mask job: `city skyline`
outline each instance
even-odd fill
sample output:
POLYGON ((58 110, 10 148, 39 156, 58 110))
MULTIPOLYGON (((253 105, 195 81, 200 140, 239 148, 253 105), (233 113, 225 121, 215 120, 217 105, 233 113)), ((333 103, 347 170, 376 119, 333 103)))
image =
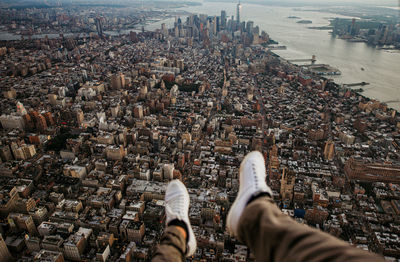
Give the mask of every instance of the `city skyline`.
MULTIPOLYGON (((283 52, 290 52, 291 46, 273 38, 278 32, 284 39, 303 38, 306 46, 329 46, 328 51, 336 55, 334 45, 345 46, 344 54, 364 46, 370 59, 384 59, 388 53, 394 56, 400 47, 400 29, 385 15, 357 19, 342 16, 332 18, 330 25, 319 24, 328 13, 311 13, 312 22, 305 10, 300 18, 295 8, 270 8, 268 15, 275 24, 257 23, 264 14, 261 5, 251 6, 242 1, 233 1, 228 8, 195 14, 186 10, 200 8, 195 5, 182 7, 180 3, 170 3, 167 10, 78 5, 67 7, 0 9, 3 34, 18 35, 21 39, 0 41, 0 83, 2 87, 0 105, 0 255, 24 261, 150 261, 166 229, 165 193, 169 181, 179 179, 187 188, 191 204, 188 213, 198 245, 190 261, 254 261, 252 251, 226 231, 226 218, 239 189, 240 163, 248 152, 259 151, 265 162, 266 182, 271 189, 270 196, 281 211, 295 221, 332 235, 357 248, 378 254, 388 261, 398 261, 400 254, 400 115, 390 104, 367 95, 371 84, 363 80, 341 84, 336 82, 339 73, 347 68, 335 68, 334 59, 310 53, 285 60, 283 52), (147 30, 148 24, 157 24, 157 29, 147 30)), ((371 67, 352 61, 352 70, 372 74, 371 67)))
MULTIPOLYGON (((388 5, 394 7, 400 7, 400 4, 398 0, 339 0, 341 1, 331 0, 323 1, 323 2, 316 0, 284 0, 280 1, 270 0, 242 0, 242 3, 263 4, 270 4, 274 5, 285 4, 283 5, 292 4, 298 5, 300 4, 307 5, 311 4, 324 5, 343 5, 341 4, 349 5, 353 4, 362 5, 374 5, 381 6, 388 5)), ((24 0, 10 1, 12 0, 3 0, 2 3, 15 3, 46 4, 52 5, 53 4, 62 4, 95 3, 110 3, 106 1, 100 0, 56 0, 52 1, 38 0, 33 0, 28 2, 24 0)), ((179 2, 188 3, 192 2, 196 3, 211 2, 223 2, 233 4, 239 2, 235 0, 176 0, 172 2, 178 3, 179 2)), ((131 3, 143 5, 143 0, 113 0, 110 4, 127 4, 131 3)), ((171 1, 165 0, 156 0, 150 2, 169 2, 171 1)))

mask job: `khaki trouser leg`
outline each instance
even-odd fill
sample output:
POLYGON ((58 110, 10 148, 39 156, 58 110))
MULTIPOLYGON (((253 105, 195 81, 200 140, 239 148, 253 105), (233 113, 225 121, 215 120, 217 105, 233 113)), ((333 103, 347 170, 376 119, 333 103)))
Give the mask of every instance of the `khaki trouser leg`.
POLYGON ((166 229, 161 239, 160 245, 158 246, 154 256, 151 261, 154 262, 165 262, 163 261, 172 262, 177 262, 181 261, 181 262, 185 261, 186 241, 178 229, 174 226, 170 226, 166 228, 166 229))
POLYGON ((326 233, 298 223, 291 218, 280 211, 271 198, 267 197, 260 197, 249 204, 245 209, 240 219, 239 223, 238 238, 248 246, 255 255, 257 261, 297 262, 304 261, 310 262, 325 261, 353 261, 367 262, 386 261, 380 256, 352 247, 346 243, 326 233))

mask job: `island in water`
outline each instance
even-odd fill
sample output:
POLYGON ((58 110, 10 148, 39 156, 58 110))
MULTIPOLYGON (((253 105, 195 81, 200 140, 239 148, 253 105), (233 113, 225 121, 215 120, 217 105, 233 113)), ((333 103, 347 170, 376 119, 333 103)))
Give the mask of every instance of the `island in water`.
POLYGON ((310 20, 299 20, 301 21, 297 21, 297 23, 306 24, 310 24, 313 22, 310 20))

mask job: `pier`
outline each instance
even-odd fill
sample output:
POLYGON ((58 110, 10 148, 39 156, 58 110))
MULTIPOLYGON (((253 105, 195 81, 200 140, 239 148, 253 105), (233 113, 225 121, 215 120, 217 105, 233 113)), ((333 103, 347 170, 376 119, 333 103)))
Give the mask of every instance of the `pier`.
POLYGON ((318 64, 312 63, 314 64, 306 65, 301 65, 301 67, 305 68, 315 75, 339 75, 341 74, 340 70, 329 65, 325 64, 318 64))
POLYGON ((268 49, 271 50, 285 50, 288 48, 285 46, 268 46, 268 49))
POLYGON ((287 61, 291 63, 307 62, 312 62, 310 63, 315 64, 316 60, 316 56, 314 54, 311 59, 291 59, 287 61))
POLYGON ((387 104, 392 103, 396 103, 400 102, 400 99, 396 99, 398 100, 393 100, 385 101, 383 102, 387 104))
POLYGON ((371 84, 366 82, 361 82, 359 83, 344 84, 343 85, 344 87, 348 87, 363 86, 371 84))

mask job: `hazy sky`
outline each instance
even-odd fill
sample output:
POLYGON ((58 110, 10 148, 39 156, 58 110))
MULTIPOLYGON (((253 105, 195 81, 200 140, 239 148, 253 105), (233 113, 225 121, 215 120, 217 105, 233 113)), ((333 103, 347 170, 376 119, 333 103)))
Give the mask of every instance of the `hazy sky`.
MULTIPOLYGON (((241 2, 246 3, 263 3, 273 5, 283 5, 287 6, 294 5, 292 6, 311 5, 322 6, 353 5, 351 4, 360 5, 370 5, 383 6, 400 7, 400 0, 241 0, 241 2)), ((79 2, 87 2, 92 3, 99 2, 120 3, 139 2, 143 1, 145 4, 147 0, 0 0, 0 4, 2 2, 14 3, 12 2, 34 2, 38 3, 45 2, 50 2, 48 3, 59 1, 68 3, 79 2)), ((155 0, 153 1, 174 2, 206 2, 208 1, 219 2, 236 3, 240 0, 155 0)))
MULTIPOLYGON (((376 5, 380 6, 385 5, 396 6, 400 6, 400 0, 242 0, 242 2, 258 2, 263 3, 261 2, 268 3, 286 3, 284 2, 291 3, 311 3, 326 4, 330 4, 339 5, 343 3, 344 4, 363 4, 376 5)), ((231 2, 239 2, 235 0, 231 0, 233 1, 228 1, 231 2)), ((193 0, 196 1, 200 1, 198 0, 193 0)), ((212 0, 215 1, 219 1, 217 0, 212 0)))

